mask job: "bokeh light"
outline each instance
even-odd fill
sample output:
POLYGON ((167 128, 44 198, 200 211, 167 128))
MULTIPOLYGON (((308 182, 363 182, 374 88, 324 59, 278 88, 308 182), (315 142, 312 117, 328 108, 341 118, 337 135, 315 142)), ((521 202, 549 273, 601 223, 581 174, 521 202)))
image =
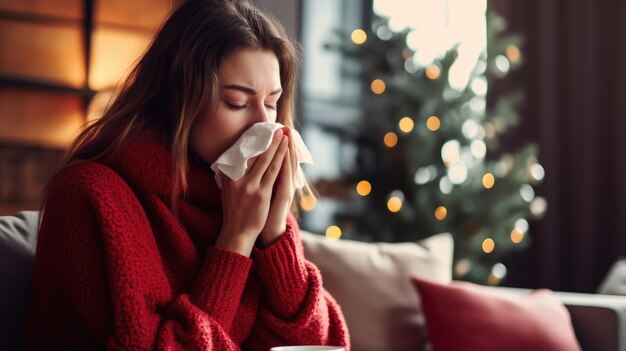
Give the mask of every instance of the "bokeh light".
POLYGON ((436 131, 440 128, 441 124, 441 122, 439 118, 437 116, 433 115, 427 119, 426 124, 427 128, 431 131, 436 131))
POLYGON ((372 188, 370 182, 366 181, 367 180, 363 180, 359 182, 356 187, 357 193, 361 196, 366 196, 370 194, 372 188))
POLYGON ((435 213, 435 217, 440 221, 444 220, 445 219, 447 215, 447 211, 446 207, 442 206, 440 206, 436 208, 435 213))
POLYGON ((483 182, 483 186, 487 189, 492 189, 495 184, 495 179, 494 175, 490 173, 486 173, 483 177, 482 182, 483 182))
POLYGON ((396 134, 392 132, 388 132, 384 137, 384 142, 386 146, 391 148, 395 146, 396 146, 397 142, 398 142, 398 138, 396 134))
POLYGON ((357 29, 352 32, 351 37, 352 40, 355 44, 359 45, 363 44, 367 40, 367 36, 366 32, 361 29, 357 29))
POLYGON ((425 75, 430 79, 432 80, 436 80, 440 76, 441 72, 441 70, 438 65, 434 64, 430 64, 426 69, 425 71, 425 75))
POLYGON ((341 230, 338 226, 332 225, 327 228, 325 234, 327 238, 333 240, 339 240, 342 234, 341 230))
POLYGON ((509 45, 508 45, 505 51, 506 52, 506 56, 509 60, 510 62, 515 64, 520 62, 521 57, 521 53, 519 49, 516 45, 511 44, 509 45))
POLYGON ((406 116, 399 121, 399 127, 402 132, 407 133, 411 132, 412 131, 414 127, 414 123, 412 119, 410 117, 406 116))
POLYGON ((512 242, 517 244, 523 241, 524 237, 524 232, 516 228, 515 228, 511 231, 510 236, 512 242))
POLYGON ((486 238, 482 243, 482 248, 484 252, 488 254, 492 252, 495 248, 495 243, 493 239, 491 238, 486 238))
POLYGON ((393 196, 391 197, 390 197, 387 203, 387 206, 389 211, 394 213, 400 211, 400 210, 402 207, 402 201, 399 197, 393 196))
POLYGON ((386 87, 386 86, 383 80, 379 79, 375 79, 371 84, 371 90, 376 94, 381 94, 385 91, 386 87))
POLYGON ((310 211, 314 209, 316 204, 316 198, 310 195, 304 195, 300 200, 300 204, 301 208, 305 211, 310 211))

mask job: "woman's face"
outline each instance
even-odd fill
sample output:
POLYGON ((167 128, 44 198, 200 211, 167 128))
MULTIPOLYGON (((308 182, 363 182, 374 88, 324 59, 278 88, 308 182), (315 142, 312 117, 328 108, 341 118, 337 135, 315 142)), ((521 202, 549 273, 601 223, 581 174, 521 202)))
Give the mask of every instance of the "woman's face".
POLYGON ((224 152, 252 125, 259 122, 276 122, 277 115, 276 106, 282 91, 278 60, 273 52, 248 49, 238 51, 224 60, 219 72, 222 84, 217 109, 213 115, 208 114, 198 124, 193 132, 193 140, 195 152, 206 161, 211 164, 224 152))

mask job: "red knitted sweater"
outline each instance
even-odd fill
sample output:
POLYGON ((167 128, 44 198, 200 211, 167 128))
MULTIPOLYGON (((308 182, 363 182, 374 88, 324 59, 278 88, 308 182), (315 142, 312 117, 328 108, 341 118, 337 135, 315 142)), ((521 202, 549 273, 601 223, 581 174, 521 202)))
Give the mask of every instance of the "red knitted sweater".
POLYGON ((127 144, 118 158, 105 163, 85 162, 66 168, 51 181, 37 246, 33 289, 26 328, 25 342, 27 350, 241 350, 264 350, 281 345, 342 345, 349 349, 349 337, 344 319, 337 303, 323 287, 318 268, 304 258, 297 222, 290 215, 285 233, 269 249, 254 248, 250 258, 228 250, 214 247, 222 220, 220 192, 209 169, 190 164, 187 196, 179 196, 177 201, 178 219, 173 215, 170 198, 172 174, 172 154, 152 137, 147 136, 127 144))

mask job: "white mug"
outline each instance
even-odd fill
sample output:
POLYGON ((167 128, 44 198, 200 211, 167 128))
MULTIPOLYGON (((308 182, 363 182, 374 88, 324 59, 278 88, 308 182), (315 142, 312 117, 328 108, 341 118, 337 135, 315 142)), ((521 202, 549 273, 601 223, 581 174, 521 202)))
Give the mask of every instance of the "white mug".
POLYGON ((274 347, 269 350, 271 351, 344 351, 346 350, 342 347, 336 346, 285 346, 281 347, 274 347))

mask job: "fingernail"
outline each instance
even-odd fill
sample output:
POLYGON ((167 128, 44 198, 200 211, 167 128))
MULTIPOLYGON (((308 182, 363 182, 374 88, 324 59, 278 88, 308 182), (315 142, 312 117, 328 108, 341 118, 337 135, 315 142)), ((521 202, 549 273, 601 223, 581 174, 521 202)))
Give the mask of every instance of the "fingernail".
POLYGON ((280 139, 281 141, 282 134, 283 136, 283 131, 280 129, 276 131, 274 138, 274 140, 278 142, 280 139))

